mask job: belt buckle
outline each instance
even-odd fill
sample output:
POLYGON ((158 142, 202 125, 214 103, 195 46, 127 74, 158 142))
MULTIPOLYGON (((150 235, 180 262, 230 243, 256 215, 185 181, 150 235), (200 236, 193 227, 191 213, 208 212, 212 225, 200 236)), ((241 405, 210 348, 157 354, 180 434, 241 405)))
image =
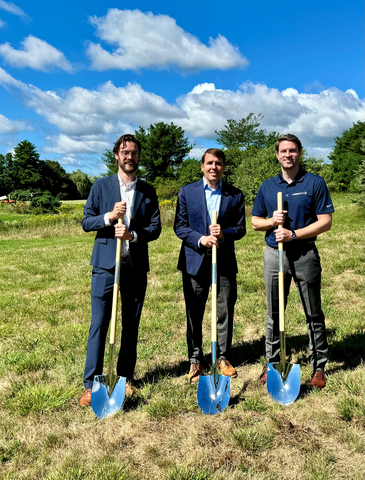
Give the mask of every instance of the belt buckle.
POLYGON ((121 256, 121 263, 124 264, 128 264, 129 262, 129 256, 121 256))

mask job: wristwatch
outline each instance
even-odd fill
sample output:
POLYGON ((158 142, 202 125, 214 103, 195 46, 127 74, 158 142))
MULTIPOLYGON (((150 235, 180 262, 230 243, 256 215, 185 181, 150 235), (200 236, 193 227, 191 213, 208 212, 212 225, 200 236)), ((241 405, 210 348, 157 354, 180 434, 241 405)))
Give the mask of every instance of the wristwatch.
POLYGON ((292 239, 294 240, 298 238, 297 235, 293 229, 292 231, 292 239))

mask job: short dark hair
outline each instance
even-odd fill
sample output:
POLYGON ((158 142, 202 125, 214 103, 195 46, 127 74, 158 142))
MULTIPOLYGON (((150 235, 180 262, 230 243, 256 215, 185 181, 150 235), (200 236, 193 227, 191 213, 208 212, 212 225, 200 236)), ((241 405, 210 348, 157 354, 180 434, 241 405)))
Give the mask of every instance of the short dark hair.
POLYGON ((202 157, 201 163, 204 164, 206 154, 210 154, 213 155, 222 160, 224 165, 226 165, 226 158, 225 153, 221 150, 217 148, 211 148, 207 150, 206 150, 202 157))
POLYGON ((277 141, 275 147, 277 153, 279 150, 279 146, 282 141, 290 141, 296 144, 298 149, 301 154, 302 150, 302 146, 301 142, 298 137, 295 136, 295 135, 288 133, 290 134, 285 134, 279 137, 277 141))
POLYGON ((136 144, 138 149, 138 152, 140 155, 141 151, 141 144, 140 142, 134 135, 130 134, 124 134, 117 140, 114 146, 113 151, 114 155, 119 153, 120 146, 122 145, 124 146, 126 142, 131 142, 136 144))

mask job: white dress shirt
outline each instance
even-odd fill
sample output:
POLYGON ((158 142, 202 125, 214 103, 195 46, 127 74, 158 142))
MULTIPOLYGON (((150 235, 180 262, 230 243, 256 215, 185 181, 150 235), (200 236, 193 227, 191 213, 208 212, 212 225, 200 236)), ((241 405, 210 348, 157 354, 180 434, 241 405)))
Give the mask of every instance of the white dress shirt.
MULTIPOLYGON (((132 182, 126 185, 120 176, 118 176, 120 191, 121 201, 126 201, 126 213, 123 218, 123 222, 129 231, 130 221, 133 207, 134 193, 136 188, 137 178, 132 182)), ((121 256, 129 256, 129 245, 130 241, 126 240, 125 239, 122 243, 122 247, 121 256)), ((104 216, 104 223, 105 227, 112 225, 109 220, 109 211, 104 216)), ((137 236, 136 232, 133 232, 134 236, 133 243, 137 242, 137 236)))

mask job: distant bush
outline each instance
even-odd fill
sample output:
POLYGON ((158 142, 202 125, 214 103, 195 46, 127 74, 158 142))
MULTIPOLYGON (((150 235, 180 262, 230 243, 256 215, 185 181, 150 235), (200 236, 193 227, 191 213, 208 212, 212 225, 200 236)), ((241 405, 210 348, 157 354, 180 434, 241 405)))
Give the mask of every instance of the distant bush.
POLYGON ((33 197, 42 195, 44 193, 43 192, 39 190, 24 189, 22 190, 16 190, 12 192, 11 191, 10 197, 13 199, 17 200, 18 202, 22 202, 31 201, 33 197))
POLYGON ((44 194, 44 195, 33 197, 30 203, 32 213, 37 214, 48 213, 52 213, 56 212, 59 207, 61 207, 61 203, 59 199, 49 194, 44 194))

